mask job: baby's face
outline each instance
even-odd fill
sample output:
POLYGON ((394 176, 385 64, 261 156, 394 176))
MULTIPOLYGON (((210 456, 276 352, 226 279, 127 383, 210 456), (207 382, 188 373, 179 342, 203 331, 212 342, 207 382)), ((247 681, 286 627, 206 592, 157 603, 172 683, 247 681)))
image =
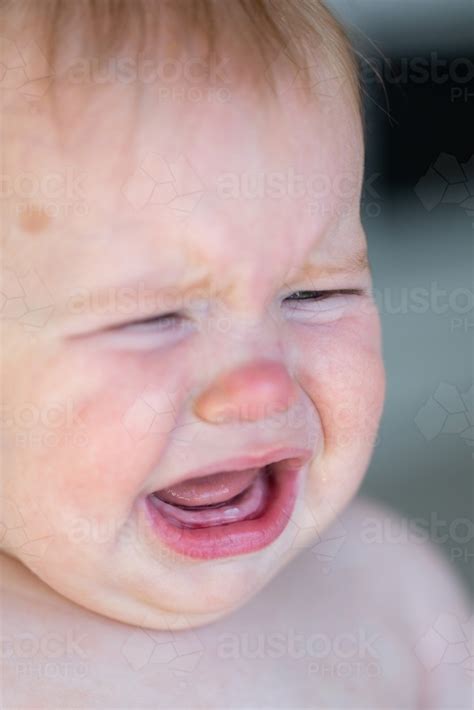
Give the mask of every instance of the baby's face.
POLYGON ((15 101, 7 115, 6 265, 10 300, 5 316, 3 514, 17 532, 6 535, 2 545, 60 593, 95 611, 123 621, 155 627, 204 623, 240 605, 303 547, 310 546, 353 495, 365 471, 373 445, 384 393, 378 318, 371 300, 365 236, 358 216, 363 157, 360 121, 343 86, 331 99, 325 93, 308 102, 294 90, 266 103, 236 90, 226 102, 184 99, 159 103, 148 89, 135 105, 126 88, 99 89, 87 96, 83 87, 71 87, 59 98, 56 121, 47 111, 34 113, 15 101), (14 298, 22 287, 28 312, 14 298))

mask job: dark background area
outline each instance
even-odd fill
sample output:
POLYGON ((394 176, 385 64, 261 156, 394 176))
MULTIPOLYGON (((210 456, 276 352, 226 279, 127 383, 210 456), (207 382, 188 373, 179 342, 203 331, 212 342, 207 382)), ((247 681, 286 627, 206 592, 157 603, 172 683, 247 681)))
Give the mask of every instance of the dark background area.
POLYGON ((410 536, 411 522, 416 521, 432 542, 442 550, 469 586, 474 589, 474 467, 473 346, 474 324, 473 287, 474 184, 474 2, 463 0, 332 0, 328 3, 348 28, 359 52, 366 104, 366 178, 361 210, 368 237, 376 296, 381 312, 388 383, 386 405, 374 457, 361 491, 396 508, 402 514, 400 529, 387 532, 387 540, 396 543, 397 536, 410 536))

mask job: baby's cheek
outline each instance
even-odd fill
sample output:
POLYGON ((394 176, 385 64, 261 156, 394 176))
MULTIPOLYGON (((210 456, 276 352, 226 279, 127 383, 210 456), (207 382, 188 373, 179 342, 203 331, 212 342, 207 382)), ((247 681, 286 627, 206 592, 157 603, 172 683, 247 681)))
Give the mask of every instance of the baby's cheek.
MULTIPOLYGON (((95 352, 89 358, 82 353, 65 353, 52 371, 57 373, 42 384, 43 392, 62 392, 61 398, 69 403, 70 418, 57 432, 57 445, 36 452, 36 470, 32 472, 35 486, 49 509, 60 511, 64 521, 83 519, 98 524, 102 521, 112 522, 118 527, 127 519, 136 498, 150 473, 159 460, 174 428, 180 424, 179 418, 188 387, 186 380, 186 359, 182 353, 172 358, 154 354, 95 352)), ((47 407, 47 401, 43 399, 42 406, 47 407)))
POLYGON ((384 392, 384 372, 381 354, 378 320, 376 315, 345 319, 326 327, 309 329, 301 333, 301 351, 303 355, 300 366, 300 381, 316 407, 321 418, 324 438, 324 454, 325 464, 334 473, 336 464, 351 466, 355 474, 365 468, 373 446, 382 409, 384 392))

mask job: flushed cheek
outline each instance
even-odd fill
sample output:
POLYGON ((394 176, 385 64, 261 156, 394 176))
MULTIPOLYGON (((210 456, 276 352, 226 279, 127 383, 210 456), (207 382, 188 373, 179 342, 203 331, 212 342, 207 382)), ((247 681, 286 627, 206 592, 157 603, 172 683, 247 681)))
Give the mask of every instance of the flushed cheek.
POLYGON ((365 471, 373 446, 383 405, 384 387, 384 372, 381 354, 378 318, 365 316, 341 321, 325 328, 300 331, 300 347, 301 357, 299 375, 300 382, 312 400, 321 417, 324 440, 322 464, 324 476, 346 479, 351 476, 358 481, 365 471))
POLYGON ((129 518, 132 506, 144 483, 169 442, 174 428, 180 423, 175 412, 183 411, 183 402, 188 390, 185 354, 168 359, 164 356, 117 353, 91 353, 89 358, 82 353, 69 353, 58 366, 48 371, 59 373, 54 382, 51 376, 42 385, 43 392, 63 392, 62 397, 70 403, 73 421, 57 432, 59 441, 55 447, 36 452, 34 464, 30 470, 30 483, 38 492, 48 509, 61 511, 63 523, 85 518, 92 524, 107 521, 118 529, 129 518), (81 446, 76 444, 80 432, 81 446), (66 392, 63 383, 68 383, 66 392))

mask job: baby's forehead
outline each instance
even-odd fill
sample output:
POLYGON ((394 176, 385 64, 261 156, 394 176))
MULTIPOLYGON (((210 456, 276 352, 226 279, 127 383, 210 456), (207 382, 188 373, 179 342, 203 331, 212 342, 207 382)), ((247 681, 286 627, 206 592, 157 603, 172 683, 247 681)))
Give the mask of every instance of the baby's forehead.
POLYGON ((238 0, 224 13, 220 4, 212 7, 216 14, 216 43, 205 48, 211 32, 207 19, 192 26, 184 9, 195 5, 194 1, 175 7, 166 3, 119 3, 118 15, 108 16, 105 7, 90 2, 91 15, 77 11, 77 36, 71 37, 71 5, 59 0, 53 28, 45 39, 39 30, 48 20, 40 10, 31 38, 53 59, 51 88, 35 114, 28 114, 26 107, 10 123, 9 170, 19 213, 30 212, 20 223, 31 231, 44 229, 45 220, 38 218, 38 211, 48 212, 52 231, 81 235, 81 241, 138 218, 158 241, 170 237, 169 222, 204 215, 216 231, 249 234, 251 222, 265 221, 264 232, 299 230, 299 222, 312 218, 317 231, 330 213, 349 208, 357 194, 361 180, 363 150, 353 71, 345 38, 334 30, 334 21, 323 8, 315 7, 312 22, 298 6, 282 6, 272 28, 254 6, 248 11, 256 16, 249 24, 247 11, 238 0), (136 33, 139 10, 147 13, 154 8, 165 12, 163 16, 148 15, 147 38, 141 46, 136 33), (234 10, 249 32, 237 37, 228 19, 234 10), (94 45, 107 26, 117 42, 94 45), (299 27, 301 42, 289 42, 299 27), (253 20, 258 34, 250 32, 253 20), (283 26, 274 34, 281 18, 283 26))
POLYGON ((341 254, 347 249, 358 218, 358 200, 362 171, 363 150, 359 118, 342 91, 329 98, 306 100, 296 91, 267 102, 237 93, 231 102, 194 103, 184 100, 158 103, 152 91, 143 94, 137 104, 123 87, 108 87, 89 96, 85 110, 79 110, 87 95, 82 87, 69 87, 58 107, 60 112, 26 117, 9 125, 17 148, 10 151, 15 223, 11 227, 14 245, 26 243, 33 263, 47 263, 50 270, 64 269, 70 283, 93 287, 106 271, 113 271, 118 281, 126 282, 132 272, 138 276, 151 263, 159 264, 171 278, 178 278, 186 269, 243 273, 246 263, 253 274, 256 264, 281 279, 293 262, 300 262, 313 241, 328 241, 330 251, 341 254), (339 232, 342 236, 331 245, 329 237, 339 232))
MULTIPOLYGON (((17 111, 6 121, 10 148, 8 158, 13 157, 11 171, 35 173, 44 178, 57 167, 71 166, 92 182, 103 179, 102 198, 135 171, 147 173, 159 183, 167 183, 185 163, 190 163, 196 174, 212 187, 226 178, 255 179, 264 175, 276 179, 285 170, 324 181, 350 174, 355 179, 360 177, 363 155, 360 118, 341 87, 332 86, 333 95, 322 94, 308 101, 295 89, 266 102, 237 89, 231 99, 194 102, 186 98, 159 102, 154 91, 143 92, 138 102, 134 100, 133 90, 115 86, 88 91, 81 87, 69 86, 59 95, 50 110, 34 116, 17 111)), ((289 196, 298 197, 298 191, 287 185, 289 196)))

